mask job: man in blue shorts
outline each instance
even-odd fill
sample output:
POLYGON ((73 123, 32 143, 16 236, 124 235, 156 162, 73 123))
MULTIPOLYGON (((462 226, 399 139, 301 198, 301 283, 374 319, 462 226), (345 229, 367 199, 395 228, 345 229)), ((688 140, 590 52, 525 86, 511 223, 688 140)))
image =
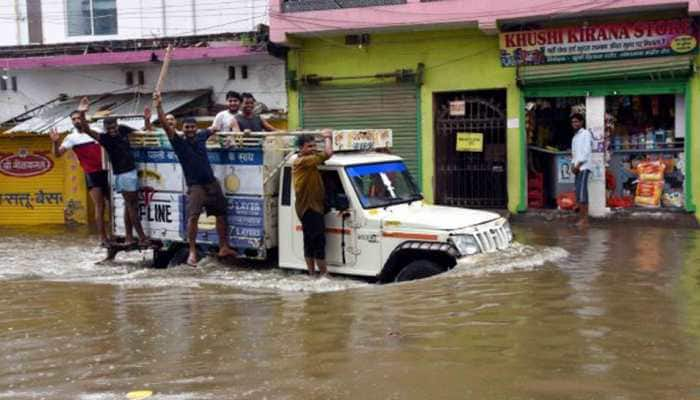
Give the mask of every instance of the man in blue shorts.
MULTIPOLYGON (((125 245, 132 245, 136 243, 133 236, 134 228, 139 236, 139 245, 146 246, 150 243, 144 232, 138 212, 138 193, 140 189, 137 170, 129 141, 129 135, 136 131, 128 126, 120 125, 115 117, 108 117, 103 120, 104 133, 99 134, 89 128, 84 120, 85 131, 98 141, 108 154, 113 169, 113 188, 115 192, 121 193, 124 201, 125 245)), ((87 111, 89 104, 87 98, 82 98, 79 110, 83 111, 83 116, 87 111)), ((150 110, 145 110, 144 118, 150 121, 150 110)))

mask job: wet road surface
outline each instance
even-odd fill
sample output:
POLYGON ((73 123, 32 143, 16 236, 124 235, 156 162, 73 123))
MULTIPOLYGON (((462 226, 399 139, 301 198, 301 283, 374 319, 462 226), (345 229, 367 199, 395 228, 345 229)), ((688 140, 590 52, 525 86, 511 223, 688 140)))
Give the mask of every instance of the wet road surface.
POLYGON ((130 390, 153 389, 155 399, 700 399, 700 231, 618 225, 596 226, 584 233, 556 224, 514 226, 519 245, 499 256, 480 256, 450 272, 428 280, 397 285, 378 286, 343 278, 313 280, 300 274, 274 270, 233 270, 207 260, 200 269, 181 267, 168 270, 145 270, 147 254, 132 253, 109 265, 94 265, 104 254, 88 234, 57 229, 34 234, 0 227, 0 399, 124 399, 130 390))

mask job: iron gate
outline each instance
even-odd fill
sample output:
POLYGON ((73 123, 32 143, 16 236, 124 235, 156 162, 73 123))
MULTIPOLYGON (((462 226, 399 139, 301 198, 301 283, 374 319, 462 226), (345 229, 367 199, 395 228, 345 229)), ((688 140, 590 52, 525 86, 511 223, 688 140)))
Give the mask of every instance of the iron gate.
POLYGON ((505 104, 506 96, 505 91, 487 91, 489 92, 455 93, 437 95, 435 100, 438 106, 435 120, 436 200, 438 204, 463 207, 490 208, 507 208, 506 153, 506 122, 505 104), (467 152, 457 151, 457 136, 459 132, 483 134, 483 152, 467 152), (450 101, 464 101, 464 116, 451 116, 450 109, 450 101))

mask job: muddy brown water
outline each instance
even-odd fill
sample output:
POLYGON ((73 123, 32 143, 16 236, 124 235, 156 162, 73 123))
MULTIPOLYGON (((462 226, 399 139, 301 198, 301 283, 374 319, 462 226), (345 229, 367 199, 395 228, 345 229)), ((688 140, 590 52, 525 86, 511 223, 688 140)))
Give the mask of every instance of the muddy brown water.
POLYGON ((182 267, 166 270, 146 270, 144 256, 135 252, 110 265, 94 265, 102 256, 95 239, 83 232, 57 229, 31 233, 0 227, 0 399, 125 399, 130 391, 147 389, 155 392, 149 399, 695 399, 700 397, 700 231, 619 225, 595 226, 583 234, 562 224, 515 225, 518 245, 505 254, 478 258, 436 278, 406 284, 379 286, 344 278, 313 280, 299 274, 275 270, 235 270, 207 261, 198 270, 182 267))

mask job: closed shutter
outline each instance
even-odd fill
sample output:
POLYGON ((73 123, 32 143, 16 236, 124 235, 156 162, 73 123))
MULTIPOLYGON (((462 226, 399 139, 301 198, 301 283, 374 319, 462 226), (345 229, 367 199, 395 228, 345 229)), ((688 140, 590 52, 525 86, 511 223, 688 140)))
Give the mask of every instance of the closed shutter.
POLYGON ((302 127, 306 129, 319 129, 327 127, 335 129, 358 129, 385 128, 393 130, 393 145, 392 152, 402 157, 413 176, 418 180, 419 172, 417 121, 417 87, 412 84, 393 84, 389 85, 368 85, 303 87, 301 91, 302 111, 302 127))

